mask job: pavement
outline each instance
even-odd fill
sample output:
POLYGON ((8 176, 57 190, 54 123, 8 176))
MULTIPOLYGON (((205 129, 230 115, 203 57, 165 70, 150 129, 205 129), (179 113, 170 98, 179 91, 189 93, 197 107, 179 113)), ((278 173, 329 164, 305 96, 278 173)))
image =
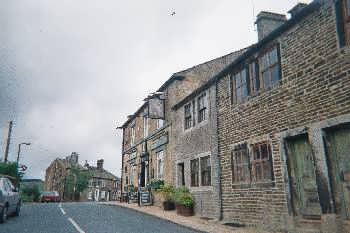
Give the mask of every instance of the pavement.
POLYGON ((49 203, 37 204, 23 204, 20 217, 10 217, 4 224, 0 224, 0 233, 139 233, 155 233, 159 232, 170 233, 191 233, 198 232, 183 226, 146 214, 127 208, 116 206, 102 205, 94 203, 49 203))
POLYGON ((186 217, 181 216, 176 214, 176 211, 164 211, 163 209, 156 206, 143 206, 139 207, 136 203, 131 203, 130 204, 123 202, 103 202, 99 204, 102 205, 114 206, 117 208, 122 208, 134 210, 141 213, 156 217, 163 220, 193 229, 196 232, 222 233, 268 233, 265 231, 253 228, 244 227, 244 228, 239 227, 234 227, 223 225, 223 223, 219 221, 215 220, 208 220, 202 219, 198 216, 186 217))

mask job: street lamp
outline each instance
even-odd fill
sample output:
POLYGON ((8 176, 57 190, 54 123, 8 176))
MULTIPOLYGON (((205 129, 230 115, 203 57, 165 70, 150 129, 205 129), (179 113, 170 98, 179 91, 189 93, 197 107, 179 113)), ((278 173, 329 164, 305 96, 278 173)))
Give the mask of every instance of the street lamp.
POLYGON ((17 163, 18 166, 19 160, 21 149, 21 145, 27 145, 28 146, 32 144, 30 143, 22 143, 18 144, 18 148, 17 163))

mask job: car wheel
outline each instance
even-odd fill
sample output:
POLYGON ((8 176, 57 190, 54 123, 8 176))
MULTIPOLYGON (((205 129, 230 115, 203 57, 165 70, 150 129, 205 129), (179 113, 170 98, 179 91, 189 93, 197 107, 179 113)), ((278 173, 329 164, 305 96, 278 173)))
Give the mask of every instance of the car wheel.
POLYGON ((15 216, 19 216, 20 215, 20 211, 21 205, 19 202, 16 207, 15 216))
POLYGON ((7 217, 7 207, 3 207, 0 212, 0 223, 4 223, 6 221, 7 217))

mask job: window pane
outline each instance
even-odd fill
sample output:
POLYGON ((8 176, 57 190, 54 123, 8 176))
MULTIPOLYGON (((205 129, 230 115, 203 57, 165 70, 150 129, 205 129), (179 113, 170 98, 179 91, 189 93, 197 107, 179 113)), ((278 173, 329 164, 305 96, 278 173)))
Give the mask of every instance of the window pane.
POLYGON ((259 79, 257 73, 257 66, 256 62, 254 62, 251 64, 251 68, 253 89, 254 92, 258 90, 259 90, 259 79))
POLYGON ((241 77, 242 83, 247 83, 246 77, 247 79, 247 74, 246 69, 243 69, 241 72, 241 77))
POLYGON ((260 159, 260 152, 259 147, 255 147, 254 149, 254 153, 255 157, 254 159, 260 159))
POLYGON ((241 101, 242 97, 241 99, 242 95, 241 88, 240 87, 236 89, 236 96, 237 102, 241 101))
POLYGON ((235 75, 235 83, 236 81, 235 85, 237 85, 235 87, 237 88, 241 86, 241 78, 239 73, 235 75))
POLYGON ((201 179, 202 179, 201 183, 203 186, 207 186, 211 185, 211 168, 209 156, 208 156, 201 158, 201 179))
POLYGON ((348 0, 346 1, 347 7, 347 15, 350 16, 350 0, 348 0))
POLYGON ((278 59, 277 48, 275 48, 269 53, 270 57, 270 65, 274 64, 278 62, 278 59))
POLYGON ((268 158, 268 151, 267 144, 263 144, 260 146, 261 154, 261 158, 264 159, 268 158))
POLYGON ((264 175, 264 179, 266 180, 270 180, 272 179, 271 174, 271 166, 269 161, 265 161, 263 164, 264 175))
POLYGON ((272 67, 271 74, 272 72, 272 80, 273 84, 279 83, 278 82, 280 79, 280 74, 279 65, 274 65, 276 66, 272 67))
POLYGON ((262 76, 263 80, 264 88, 266 88, 270 87, 270 79, 269 70, 268 70, 264 72, 263 71, 262 76))
POLYGON ((262 170, 261 169, 261 165, 262 164, 258 163, 256 165, 256 180, 258 181, 262 179, 261 174, 262 170))
POLYGON ((268 54, 266 54, 261 58, 261 62, 260 66, 261 64, 261 69, 263 70, 267 68, 269 64, 268 58, 268 54))
POLYGON ((246 82, 243 87, 242 85, 242 97, 247 97, 248 95, 248 86, 246 82))
POLYGON ((191 186, 198 186, 198 159, 194 159, 196 160, 191 160, 190 164, 191 166, 191 186))

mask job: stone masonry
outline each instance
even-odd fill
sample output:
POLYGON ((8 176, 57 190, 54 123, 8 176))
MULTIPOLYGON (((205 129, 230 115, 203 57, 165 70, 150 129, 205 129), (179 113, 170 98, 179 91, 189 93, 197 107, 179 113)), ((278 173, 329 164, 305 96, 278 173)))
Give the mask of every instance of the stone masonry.
POLYGON ((350 122, 350 53, 348 47, 339 48, 335 10, 333 1, 315 1, 302 12, 285 23, 292 26, 277 29, 278 33, 264 40, 244 55, 241 63, 231 66, 224 75, 218 78, 217 85, 218 133, 219 155, 221 166, 222 199, 224 221, 256 226, 272 231, 295 232, 302 232, 308 229, 312 232, 349 232, 349 223, 332 210, 331 187, 329 171, 327 167, 323 136, 327 129, 337 126, 341 128, 345 124, 350 122), (318 206, 318 208, 310 208, 309 213, 304 212, 302 216, 293 213, 293 193, 290 189, 291 181, 290 171, 287 162, 293 160, 286 152, 286 143, 290 138, 297 137, 304 135, 311 145, 315 168, 318 192, 310 205, 318 206), (280 53, 281 79, 278 84, 267 90, 262 89, 240 102, 232 102, 230 76, 244 64, 258 58, 273 46, 278 46, 280 53), (250 146, 263 141, 270 142, 272 155, 273 178, 270 183, 260 184, 252 182, 248 185, 235 185, 233 179, 232 154, 236 146, 245 143, 250 146))

